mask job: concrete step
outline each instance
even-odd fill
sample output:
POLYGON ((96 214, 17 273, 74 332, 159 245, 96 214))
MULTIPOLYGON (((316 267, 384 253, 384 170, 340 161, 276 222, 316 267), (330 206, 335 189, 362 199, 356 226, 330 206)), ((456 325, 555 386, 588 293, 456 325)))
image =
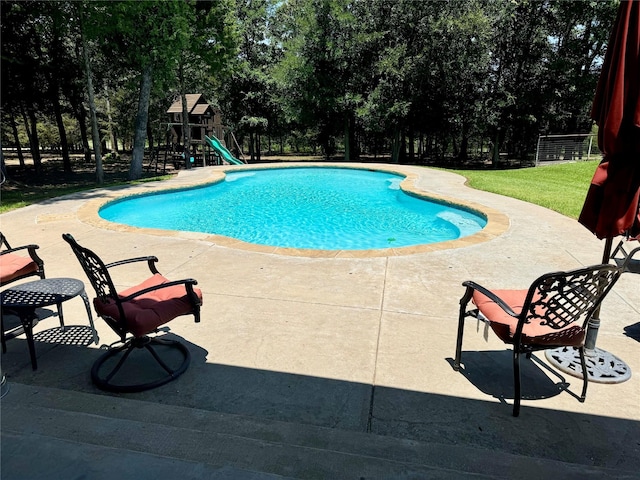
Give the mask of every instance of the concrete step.
POLYGON ((9 395, 2 399, 2 479, 70 478, 105 479, 109 478, 194 479, 199 478, 253 480, 284 478, 333 479, 415 479, 424 478, 447 479, 471 477, 476 478, 638 478, 625 472, 491 451, 462 445, 453 446, 407 440, 358 432, 282 422, 141 401, 123 397, 99 395, 12 383, 9 395))

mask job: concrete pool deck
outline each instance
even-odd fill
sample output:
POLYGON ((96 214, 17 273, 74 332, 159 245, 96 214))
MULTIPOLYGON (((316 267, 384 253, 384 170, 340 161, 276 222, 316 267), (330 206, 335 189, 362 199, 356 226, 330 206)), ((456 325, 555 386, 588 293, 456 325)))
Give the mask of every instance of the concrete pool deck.
MULTIPOLYGON (((32 372, 24 336, 8 341, 1 368, 8 378, 9 392, 2 400, 2 478, 269 478, 458 478, 466 476, 497 478, 595 477, 640 478, 640 276, 625 273, 603 304, 597 346, 622 358, 634 372, 630 380, 616 384, 590 383, 585 404, 577 401, 581 380, 548 370, 543 353, 523 365, 523 407, 519 418, 511 417, 512 381, 510 349, 492 336, 486 341, 472 322, 467 322, 463 352, 464 374, 452 370, 461 282, 471 279, 489 287, 526 288, 539 274, 599 263, 604 244, 574 220, 531 204, 465 187, 462 176, 420 167, 391 166, 413 176, 417 190, 479 206, 494 218, 488 235, 454 245, 407 252, 358 252, 335 254, 269 251, 202 234, 152 231, 116 226, 96 217, 97 206, 112 196, 195 184, 219 176, 219 166, 186 171, 167 182, 78 193, 0 215, 0 228, 12 244, 38 243, 48 277, 86 278, 61 233, 69 233, 108 262, 143 255, 157 255, 160 272, 172 279, 194 277, 205 295, 200 325, 187 316, 169 323, 169 334, 181 338, 193 353, 191 367, 180 379, 149 392, 114 396, 93 387, 89 374, 92 363, 117 337, 100 318, 96 320, 100 344, 89 344, 85 307, 78 298, 64 303, 65 321, 78 335, 47 340, 58 319, 44 317, 35 329, 39 370, 32 372)), ((136 265, 113 273, 119 289, 134 285, 145 277, 144 266, 136 265)))

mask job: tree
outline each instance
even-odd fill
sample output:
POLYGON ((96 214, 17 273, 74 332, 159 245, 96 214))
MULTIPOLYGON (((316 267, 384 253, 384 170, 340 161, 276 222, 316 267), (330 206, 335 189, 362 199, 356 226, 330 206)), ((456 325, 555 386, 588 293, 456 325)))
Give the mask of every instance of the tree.
MULTIPOLYGON (((486 111, 484 101, 488 92, 488 77, 491 46, 491 22, 477 1, 458 1, 444 4, 441 13, 429 28, 433 35, 428 38, 439 39, 429 45, 429 62, 421 65, 419 71, 423 75, 427 75, 429 70, 436 70, 436 74, 432 75, 428 91, 437 93, 437 98, 430 94, 430 99, 424 102, 416 101, 415 105, 426 104, 433 111, 438 112, 437 122, 431 125, 432 129, 440 125, 439 129, 443 136, 451 141, 453 156, 463 162, 467 160, 470 137, 482 133, 486 111)), ((424 88, 417 90, 427 94, 424 88)))
POLYGON ((408 121, 413 104, 412 81, 422 50, 422 43, 417 32, 422 18, 431 8, 431 4, 421 4, 409 1, 391 2, 377 0, 368 5, 360 4, 361 10, 356 10, 362 30, 358 44, 367 46, 359 58, 371 58, 370 65, 360 62, 360 68, 370 72, 368 82, 360 85, 360 93, 365 100, 358 112, 359 116, 367 130, 390 139, 391 149, 391 161, 395 163, 400 161, 404 143, 404 133, 409 126, 408 121), (404 25, 401 29, 394 28, 397 25, 404 25))
POLYGON ((67 36, 67 24, 65 20, 68 16, 67 3, 63 2, 56 2, 50 3, 38 2, 37 6, 35 26, 35 33, 33 45, 35 55, 38 59, 39 68, 44 78, 43 105, 44 109, 53 113, 58 130, 64 172, 71 172, 71 163, 62 112, 61 92, 59 79, 65 76, 61 74, 69 63, 69 58, 63 41, 67 36))
POLYGON ((237 2, 236 17, 236 26, 238 47, 237 56, 229 67, 228 81, 221 85, 220 94, 221 105, 224 110, 226 123, 233 127, 242 142, 245 135, 249 135, 249 154, 251 162, 260 160, 260 136, 271 129, 278 114, 279 109, 275 100, 275 82, 270 73, 270 69, 278 54, 278 45, 271 40, 269 29, 274 5, 270 0, 244 0, 237 2))
POLYGON ((547 81, 549 85, 550 96, 546 104, 546 117, 542 126, 543 130, 550 133, 564 132, 569 133, 583 133, 591 130, 590 109, 599 74, 599 68, 602 62, 610 31, 607 25, 612 25, 617 13, 617 2, 608 1, 604 2, 586 2, 578 9, 570 2, 553 2, 550 6, 549 30, 551 54, 547 72, 547 81))
POLYGON ((187 42, 188 28, 188 12, 193 6, 182 0, 151 0, 142 2, 130 1, 103 2, 104 12, 97 26, 91 33, 94 39, 103 41, 102 48, 112 60, 117 70, 127 70, 135 73, 138 79, 138 99, 134 127, 132 160, 129 171, 129 179, 136 179, 141 177, 146 142, 149 105, 154 80, 164 80, 174 72, 178 56, 187 42))
POLYGON ((189 91, 196 92, 201 91, 207 85, 212 83, 219 86, 223 83, 221 78, 229 75, 224 71, 236 52, 236 40, 233 19, 233 3, 229 1, 210 2, 206 1, 198 1, 193 4, 193 8, 184 12, 187 30, 182 48, 177 57, 177 90, 181 98, 182 108, 182 129, 184 137, 183 142, 185 158, 189 159, 191 142, 189 120, 186 95, 189 91))
POLYGON ((44 93, 47 89, 46 81, 38 54, 41 49, 40 44, 39 30, 41 26, 39 10, 39 2, 3 2, 1 12, 2 56, 2 66, 0 70, 2 75, 2 110, 16 117, 21 118, 28 136, 35 172, 40 173, 41 167, 40 145, 37 128, 38 116, 45 108, 46 101, 44 93))
MULTIPOLYGON (((192 2, 181 0, 153 0, 142 2, 129 0, 105 4, 107 11, 102 23, 101 36, 109 39, 109 43, 102 46, 120 63, 119 68, 135 72, 138 78, 138 97, 134 128, 133 151, 129 175, 130 180, 141 177, 149 114, 149 106, 155 82, 166 90, 175 83, 176 75, 178 79, 178 88, 184 96, 186 88, 194 84, 189 80, 198 69, 210 72, 219 70, 230 46, 228 31, 229 23, 228 18, 229 2, 192 2)), ((188 115, 183 115, 184 121, 188 122, 188 115)))
POLYGON ((79 34, 85 73, 86 85, 89 104, 93 143, 96 168, 96 182, 101 185, 104 180, 104 176, 101 151, 101 142, 96 112, 96 106, 95 102, 91 63, 89 57, 89 48, 85 33, 86 24, 85 19, 85 5, 79 4, 77 10, 79 34))
MULTIPOLYGON (((345 160, 356 159, 361 149, 373 152, 390 149, 394 161, 414 161, 417 156, 464 161, 485 151, 480 146, 490 144, 496 164, 501 151, 521 159, 533 150, 539 132, 580 132, 590 128, 589 110, 601 60, 616 11, 616 1, 587 2, 576 8, 571 2, 554 0, 450 0, 446 2, 418 2, 414 0, 236 0, 203 1, 189 0, 112 1, 4 1, 1 8, 3 141, 28 138, 36 171, 41 171, 40 142, 60 144, 65 170, 69 171, 67 114, 76 117, 87 160, 90 156, 85 104, 89 99, 96 150, 108 135, 134 149, 128 177, 140 177, 146 141, 152 146, 168 102, 191 91, 203 93, 222 108, 228 125, 248 137, 252 159, 259 159, 263 135, 283 137, 288 131, 299 146, 302 138, 314 149, 319 144, 327 157, 344 145, 345 160), (57 133, 41 139, 41 133, 57 129, 57 133)), ((188 133, 188 112, 183 111, 184 131, 188 133)), ((102 161, 95 159, 98 181, 102 161)))
MULTIPOLYGON (((275 73, 287 95, 284 99, 289 115, 308 128, 317 128, 317 141, 321 146, 324 154, 327 158, 335 152, 335 139, 337 135, 349 130, 354 111, 360 97, 354 90, 353 83, 355 69, 351 62, 356 40, 354 27, 357 23, 348 0, 296 0, 280 6, 279 18, 287 28, 281 28, 281 40, 285 53, 275 73)), ((351 137, 348 132, 344 138, 351 137)), ((351 157, 348 151, 345 156, 351 157)))

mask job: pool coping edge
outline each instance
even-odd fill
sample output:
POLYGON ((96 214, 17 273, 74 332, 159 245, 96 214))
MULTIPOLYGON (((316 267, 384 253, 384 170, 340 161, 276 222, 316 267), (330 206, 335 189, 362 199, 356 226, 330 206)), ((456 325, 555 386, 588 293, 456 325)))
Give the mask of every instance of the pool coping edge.
MULTIPOLYGON (((442 195, 416 185, 420 177, 418 173, 405 169, 403 165, 384 164, 302 162, 260 164, 253 164, 238 166, 206 167, 197 170, 206 173, 194 179, 193 170, 184 171, 168 181, 152 182, 130 186, 105 189, 102 197, 86 201, 75 213, 78 220, 98 228, 123 232, 133 232, 159 236, 203 240, 219 246, 255 252, 290 256, 320 258, 357 258, 402 256, 467 247, 490 241, 506 232, 510 226, 509 218, 503 213, 485 205, 442 195), (379 171, 401 175, 405 177, 399 186, 406 192, 415 196, 470 210, 485 217, 487 224, 482 230, 471 235, 454 240, 435 243, 393 248, 358 250, 323 250, 268 246, 250 243, 226 236, 203 233, 135 227, 108 221, 99 216, 99 210, 108 203, 125 198, 161 192, 166 192, 210 185, 224 180, 226 173, 241 170, 252 170, 302 167, 344 168, 379 171), (191 175, 183 175, 188 171, 191 175)), ((423 167, 425 171, 429 171, 429 167, 423 167)))

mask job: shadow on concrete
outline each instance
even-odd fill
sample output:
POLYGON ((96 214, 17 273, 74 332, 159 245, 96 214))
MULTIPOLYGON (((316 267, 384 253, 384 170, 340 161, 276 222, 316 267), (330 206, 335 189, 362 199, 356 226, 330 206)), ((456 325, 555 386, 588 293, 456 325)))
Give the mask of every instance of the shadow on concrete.
MULTIPOLYGON (((8 343, 8 352, 3 357, 3 369, 10 382, 57 388, 99 395, 124 397, 137 400, 259 418, 395 437, 403 440, 482 448, 503 452, 586 465, 607 467, 629 472, 640 472, 640 422, 625 419, 546 409, 524 404, 519 418, 511 417, 511 406, 503 400, 512 397, 511 351, 463 352, 465 367, 463 375, 481 391, 502 401, 489 401, 290 373, 206 362, 208 351, 171 333, 165 333, 168 337, 180 340, 190 349, 192 360, 188 371, 175 381, 150 391, 133 394, 112 394, 98 390, 91 382, 89 369, 106 348, 90 348, 70 342, 51 343, 49 334, 36 338, 39 369, 32 372, 25 339, 17 338, 8 343)), ((564 387, 563 382, 555 383, 542 370, 537 362, 523 360, 524 393, 527 399, 541 399, 560 394, 564 387)))
POLYGON ((626 336, 640 342, 640 322, 637 322, 637 323, 627 326, 624 328, 624 332, 626 336))
MULTIPOLYGON (((508 349, 496 351, 462 351, 462 365, 459 371, 463 376, 479 390, 505 403, 505 399, 514 400, 513 350, 508 349)), ((551 369, 534 355, 529 359, 522 355, 520 361, 521 383, 521 396, 523 400, 532 400, 550 398, 558 395, 568 390, 569 382, 557 372, 551 369), (545 371, 557 377, 559 382, 554 382, 545 371)), ((453 369, 454 358, 446 358, 453 369)))

